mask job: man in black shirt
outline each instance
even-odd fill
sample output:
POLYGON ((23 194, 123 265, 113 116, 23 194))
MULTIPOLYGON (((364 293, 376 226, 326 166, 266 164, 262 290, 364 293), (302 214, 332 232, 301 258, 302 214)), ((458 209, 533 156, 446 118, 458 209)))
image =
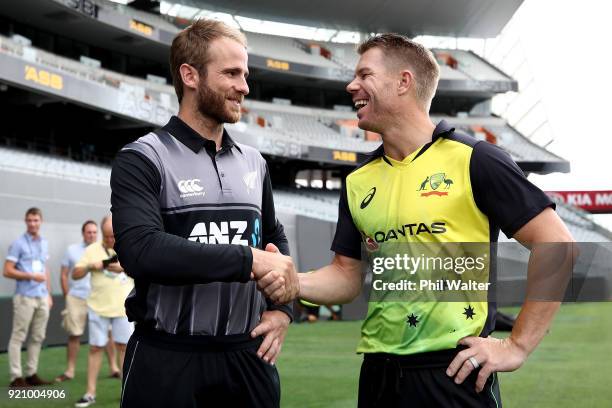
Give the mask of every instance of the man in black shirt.
POLYGON ((290 305, 274 305, 257 287, 257 281, 266 276, 266 294, 287 297, 297 294, 297 278, 282 225, 276 220, 270 178, 265 160, 255 149, 234 142, 222 125, 239 121, 242 101, 249 91, 246 81, 248 73, 245 36, 221 22, 200 20, 177 35, 172 44, 170 61, 174 84, 180 105, 179 113, 165 126, 124 147, 115 160, 111 177, 113 222, 116 235, 116 249, 127 274, 134 278, 135 288, 125 302, 129 319, 136 322, 135 332, 128 344, 123 373, 122 406, 177 407, 218 406, 278 407, 280 399, 280 388, 275 362, 292 316, 290 305))

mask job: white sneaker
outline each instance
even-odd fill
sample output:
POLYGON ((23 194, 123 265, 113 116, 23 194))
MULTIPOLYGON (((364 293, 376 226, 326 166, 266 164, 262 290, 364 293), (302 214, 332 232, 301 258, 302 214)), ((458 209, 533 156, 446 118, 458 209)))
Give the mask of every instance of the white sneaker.
POLYGON ((87 394, 85 394, 82 398, 75 403, 75 407, 80 408, 88 407, 91 405, 95 404, 96 401, 94 396, 87 394))

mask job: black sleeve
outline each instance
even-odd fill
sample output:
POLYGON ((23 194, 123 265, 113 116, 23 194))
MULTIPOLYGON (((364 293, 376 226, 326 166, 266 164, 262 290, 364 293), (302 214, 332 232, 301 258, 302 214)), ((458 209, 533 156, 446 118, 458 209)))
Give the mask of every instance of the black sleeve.
POLYGON ((335 236, 330 249, 335 253, 356 259, 361 261, 361 244, 362 242, 361 235, 354 223, 349 209, 345 182, 342 186, 339 204, 339 210, 335 236))
POLYGON ((276 217, 273 196, 271 181, 267 166, 266 167, 266 173, 263 182, 262 213, 262 249, 269 243, 272 243, 277 246, 281 253, 285 255, 290 255, 290 253, 288 241, 285 235, 283 226, 276 217))
POLYGON ((518 230, 549 206, 555 209, 555 205, 546 194, 528 180, 522 171, 506 152, 493 144, 482 141, 474 146, 470 164, 470 175, 473 193, 476 204, 492 223, 503 231, 508 238, 512 237, 518 230))
MULTIPOLYGON (((288 241, 285 235, 283 226, 276 217, 273 196, 271 180, 267 166, 266 167, 266 172, 263 183, 262 212, 262 249, 269 243, 274 244, 282 254, 289 256, 290 253, 288 241)), ((294 318, 293 313, 293 302, 286 304, 276 305, 266 298, 267 306, 267 310, 278 310, 282 311, 288 315, 292 322, 294 318)))
POLYGON ((117 156, 114 162, 111 175, 111 209, 114 232, 116 240, 115 249, 126 272, 131 278, 168 285, 202 284, 219 281, 224 282, 248 282, 252 267, 252 254, 250 248, 245 246, 224 244, 214 245, 200 244, 165 232, 163 226, 158 198, 161 184, 161 176, 152 162, 141 154, 133 151, 122 151, 117 156))

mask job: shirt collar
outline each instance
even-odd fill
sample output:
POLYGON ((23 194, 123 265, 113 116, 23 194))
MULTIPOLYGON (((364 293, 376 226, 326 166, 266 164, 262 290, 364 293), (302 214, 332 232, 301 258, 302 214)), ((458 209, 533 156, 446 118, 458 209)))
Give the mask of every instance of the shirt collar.
MULTIPOLYGON (((412 160, 413 161, 423 153, 440 137, 445 134, 454 132, 455 128, 451 127, 445 120, 441 120, 436 126, 433 132, 432 137, 432 141, 422 146, 420 150, 417 154, 412 160)), ((381 157, 390 165, 392 165, 390 161, 386 158, 384 148, 384 144, 382 144, 375 150, 367 154, 369 156, 373 159, 374 158, 381 157)))
POLYGON ((436 126, 433 133, 432 137, 432 141, 435 141, 436 139, 444 134, 451 133, 449 132, 454 132, 455 128, 451 127, 445 120, 440 120, 440 121, 436 126))
MULTIPOLYGON (((193 129, 177 116, 172 116, 170 121, 162 128, 169 133, 195 153, 197 153, 203 148, 210 150, 216 151, 216 146, 213 140, 206 139, 193 129)), ((232 139, 224 127, 221 144, 221 150, 228 150, 235 146, 239 152, 243 153, 238 145, 232 139)))
POLYGON ((33 238, 35 237, 33 236, 26 231, 24 234, 25 239, 29 241, 29 242, 33 242, 40 241, 42 240, 42 236, 39 234, 37 238, 33 238))

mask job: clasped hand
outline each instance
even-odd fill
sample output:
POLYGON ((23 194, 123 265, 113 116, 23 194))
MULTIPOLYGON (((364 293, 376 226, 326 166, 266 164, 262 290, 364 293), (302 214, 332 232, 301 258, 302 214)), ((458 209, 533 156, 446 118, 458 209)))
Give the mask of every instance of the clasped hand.
POLYGON ((292 300, 298 296, 299 292, 299 283, 297 273, 291 257, 283 255, 274 244, 268 244, 264 251, 253 249, 253 264, 251 277, 256 280, 258 289, 268 298, 277 304, 283 304, 292 300))

